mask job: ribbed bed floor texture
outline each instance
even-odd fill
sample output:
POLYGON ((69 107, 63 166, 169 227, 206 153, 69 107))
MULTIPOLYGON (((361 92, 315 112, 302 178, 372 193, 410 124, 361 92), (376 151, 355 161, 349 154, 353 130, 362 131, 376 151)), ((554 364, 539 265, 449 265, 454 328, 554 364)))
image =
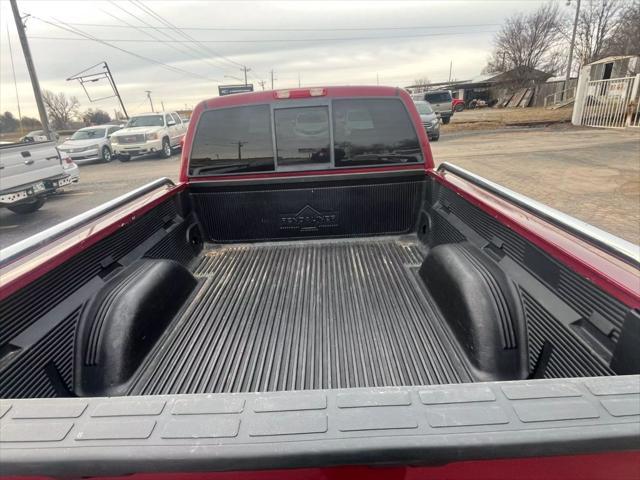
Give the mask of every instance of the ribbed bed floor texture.
POLYGON ((423 258, 417 243, 410 238, 385 238, 370 240, 338 240, 222 246, 206 250, 193 271, 202 281, 189 305, 173 323, 150 356, 133 383, 131 394, 273 391, 405 385, 419 385, 466 382, 471 380, 449 339, 450 335, 427 292, 414 274, 423 258))

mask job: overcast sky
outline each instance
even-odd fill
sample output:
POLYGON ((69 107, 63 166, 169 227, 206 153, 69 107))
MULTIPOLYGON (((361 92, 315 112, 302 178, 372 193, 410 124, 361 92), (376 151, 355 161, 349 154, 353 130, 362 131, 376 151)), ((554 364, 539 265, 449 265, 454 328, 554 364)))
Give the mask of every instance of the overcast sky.
MULTIPOLYGON (((270 70, 275 70, 275 88, 296 87, 300 76, 301 85, 373 84, 405 86, 425 76, 435 82, 448 80, 450 61, 453 61, 453 78, 467 79, 479 74, 490 51, 493 34, 507 16, 537 8, 542 0, 398 1, 291 1, 287 2, 247 1, 206 2, 202 1, 17 1, 21 13, 32 15, 27 21, 27 33, 42 88, 77 96, 83 110, 90 107, 103 109, 112 114, 117 105, 113 98, 91 104, 78 83, 64 81, 70 76, 103 60, 108 62, 130 114, 148 111, 145 90, 151 90, 154 102, 159 106, 162 100, 167 110, 191 107, 200 100, 217 95, 217 84, 243 83, 230 77, 242 78, 241 64, 250 68, 249 80, 260 90, 259 79, 270 89, 270 70), (125 51, 91 40, 86 36, 97 38, 125 51), (173 30, 160 20, 164 19, 181 30, 173 30)), ((7 37, 7 27, 11 41, 22 114, 38 117, 31 87, 8 0, 0 0, 0 51, 0 110, 17 112, 7 37)), ((94 97, 108 94, 106 86, 97 81, 89 90, 94 97)))

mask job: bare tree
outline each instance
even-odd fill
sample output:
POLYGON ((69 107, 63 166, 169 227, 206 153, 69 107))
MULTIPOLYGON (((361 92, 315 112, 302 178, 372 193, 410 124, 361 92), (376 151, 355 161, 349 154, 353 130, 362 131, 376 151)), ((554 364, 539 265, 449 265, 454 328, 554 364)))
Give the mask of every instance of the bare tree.
POLYGON ((415 80, 414 81, 413 85, 419 87, 424 87, 428 86, 431 82, 429 78, 425 77, 422 77, 415 80))
POLYGON ((640 0, 634 0, 633 2, 623 5, 615 26, 609 39, 605 42, 604 55, 640 55, 640 0))
POLYGON ((576 37, 575 48, 579 64, 583 65, 595 61, 608 55, 607 47, 613 39, 618 26, 620 22, 623 11, 623 5, 621 1, 617 0, 590 0, 582 4, 579 16, 576 37))
POLYGON ((108 113, 104 111, 99 109, 95 110, 89 109, 82 114, 82 118, 83 122, 87 125, 101 125, 107 123, 111 121, 111 117, 108 113))
POLYGON ((47 90, 43 90, 43 99, 49 116, 52 122, 52 127, 55 129, 63 129, 67 127, 72 118, 77 115, 79 104, 78 99, 74 96, 67 97, 63 92, 56 94, 47 90))
POLYGON ((494 49, 484 70, 485 73, 501 73, 513 70, 513 80, 517 82, 524 80, 531 69, 538 69, 552 74, 558 69, 560 56, 558 48, 562 40, 562 18, 557 3, 545 3, 536 10, 528 14, 517 14, 507 19, 494 39, 494 49))
POLYGON ((23 116, 22 119, 22 125, 24 128, 29 130, 42 129, 42 125, 39 119, 31 118, 32 117, 23 116))

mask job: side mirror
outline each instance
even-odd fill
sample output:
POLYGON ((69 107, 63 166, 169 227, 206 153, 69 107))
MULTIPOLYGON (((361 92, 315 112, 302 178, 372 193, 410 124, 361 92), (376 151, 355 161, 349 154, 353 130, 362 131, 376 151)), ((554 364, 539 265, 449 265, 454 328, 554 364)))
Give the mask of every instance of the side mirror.
POLYGON ((174 121, 169 121, 168 123, 167 121, 167 126, 172 126, 176 125, 176 122, 174 121))

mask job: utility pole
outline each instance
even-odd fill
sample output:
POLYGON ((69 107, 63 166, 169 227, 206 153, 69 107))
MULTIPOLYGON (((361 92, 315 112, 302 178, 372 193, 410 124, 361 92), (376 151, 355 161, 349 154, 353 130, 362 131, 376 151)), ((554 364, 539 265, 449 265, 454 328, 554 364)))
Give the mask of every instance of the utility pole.
POLYGON ((271 90, 275 89, 274 88, 274 82, 275 78, 274 76, 274 72, 273 68, 270 72, 271 86, 271 90))
POLYGON ((242 160, 241 153, 241 149, 247 142, 238 141, 237 143, 238 147, 238 160, 242 160))
POLYGON ((301 79, 300 72, 298 72, 298 86, 300 89, 301 85, 301 79))
MULTIPOLYGON (((572 59, 574 48, 576 34, 579 17, 579 15, 581 0, 577 0, 575 17, 574 18, 574 22, 569 52, 565 81, 562 99, 565 100, 567 92, 569 85, 571 73, 572 59)), ((570 4, 570 0, 568 0, 567 4, 570 4)))
POLYGON ((10 0, 10 2, 19 37, 33 89, 42 127, 47 137, 51 140, 52 138, 47 115, 42 96, 34 64, 32 58, 23 23, 19 13, 16 0, 10 0))
POLYGON ((152 112, 156 113, 155 112, 155 111, 151 97, 151 91, 147 90, 146 89, 147 96, 149 100, 152 112))
POLYGON ((163 113, 165 111, 165 107, 163 102, 161 99, 161 105, 163 113))
POLYGON ((263 91, 264 89, 265 91, 265 82, 266 84, 265 80, 258 80, 258 82, 260 85, 263 91))
POLYGON ((14 62, 13 57, 12 48, 8 26, 8 24, 6 29, 10 56, 14 85, 16 97, 17 106, 19 122, 21 136, 24 133, 23 128, 21 110, 16 78, 14 62))
POLYGON ((244 74, 244 84, 245 86, 248 85, 247 76, 248 71, 251 71, 251 69, 243 65, 242 69, 244 74))
POLYGON ((449 77, 448 81, 449 83, 451 82, 452 72, 452 61, 451 59, 450 64, 449 77))
POLYGON ((114 80, 108 65, 106 61, 104 63, 104 67, 106 71, 111 85, 114 91, 114 92, 118 99, 122 109, 125 118, 129 118, 128 114, 125 107, 122 99, 116 86, 115 80, 114 80))

